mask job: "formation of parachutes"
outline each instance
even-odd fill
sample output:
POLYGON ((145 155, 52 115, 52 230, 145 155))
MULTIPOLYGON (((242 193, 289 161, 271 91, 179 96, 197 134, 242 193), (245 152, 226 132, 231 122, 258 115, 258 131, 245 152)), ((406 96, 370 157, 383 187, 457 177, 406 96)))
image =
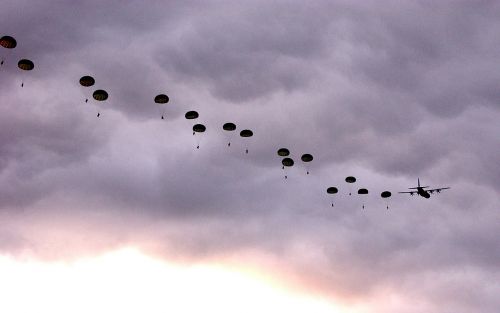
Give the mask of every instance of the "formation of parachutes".
MULTIPOLYGON (((9 51, 13 49, 17 46, 17 42, 13 37, 9 36, 2 36, 0 39, 0 46, 1 46, 9 51)), ((30 71, 34 69, 34 64, 31 60, 22 58, 18 62, 18 68, 23 71, 30 71)), ((6 61, 6 59, 3 55, 0 61, 0 66, 3 66, 6 61)), ((24 79, 21 83, 21 87, 24 87, 24 79)))
MULTIPOLYGON (((278 148, 277 154, 281 159, 282 168, 285 173, 283 178, 288 179, 288 169, 294 166, 295 162, 290 153, 290 150, 286 148, 278 148)), ((88 103, 90 94, 86 91, 97 83, 93 76, 85 75, 80 78, 79 83, 84 89, 87 96, 84 103, 88 103)), ((166 94, 159 94, 154 97, 154 103, 160 107, 161 115, 161 120, 165 119, 165 106, 170 100, 166 94)), ((108 99, 109 95, 104 89, 95 89, 91 94, 96 104, 102 103, 108 99)), ((10 36, 4 36, 0 38, 0 45, 7 50, 13 50, 17 45, 16 40, 10 36)), ((28 59, 20 59, 18 62, 18 68, 24 71, 30 71, 34 69, 34 63, 28 59)), ((313 161, 313 155, 309 153, 303 153, 300 158, 306 170, 306 174, 310 174, 309 167, 309 163, 313 161)), ((193 136, 203 134, 206 130, 206 126, 200 123, 195 123, 192 127, 193 136)), ((237 128, 236 124, 231 122, 227 122, 222 125, 222 130, 231 134, 235 132, 237 128)), ((347 176, 344 181, 349 185, 348 190, 348 196, 352 195, 352 186, 356 181, 355 176, 347 176)), ((199 113, 196 111, 189 111, 185 113, 185 120, 195 120, 199 118, 199 113)), ((331 186, 326 189, 326 193, 330 196, 336 196, 339 192, 339 188, 335 186, 331 186)), ((240 131, 240 137, 244 139, 253 136, 253 131, 249 129, 244 129, 240 131)), ((359 188, 356 193, 360 196, 365 196, 369 194, 368 188, 359 188)), ((390 191, 383 191, 380 195, 381 198, 388 199, 392 195, 390 191)), ((2 56, 0 63, 2 67, 6 61, 2 56)), ((228 140, 227 146, 231 147, 231 140, 228 140)), ((101 114, 98 109, 97 116, 98 118, 101 114)), ((249 153, 248 146, 244 153, 249 153)), ((20 85, 24 88, 24 80, 20 85)), ((200 149, 199 142, 196 148, 200 149)), ((334 206, 333 200, 330 206, 334 206)), ((365 208, 364 202, 361 208, 365 208)), ((389 208, 387 203, 387 209, 389 208)))
MULTIPOLYGON (((330 195, 334 195, 338 193, 339 189, 334 186, 332 186, 327 188, 326 192, 330 195)), ((360 188, 357 190, 357 194, 362 196, 366 195, 370 194, 369 193, 368 189, 364 188, 360 188)), ((348 176, 345 178, 345 182, 349 184, 353 184, 356 182, 356 178, 353 176, 348 176)), ((386 199, 391 197, 392 195, 393 194, 389 191, 384 191, 380 194, 381 198, 382 198, 386 199)), ((351 196, 352 192, 350 188, 349 189, 349 196, 351 196)), ((363 210, 365 208, 365 204, 363 202, 362 206, 363 210)), ((385 208, 389 209, 388 203, 385 208)), ((333 207, 334 205, 333 200, 331 206, 333 207)))

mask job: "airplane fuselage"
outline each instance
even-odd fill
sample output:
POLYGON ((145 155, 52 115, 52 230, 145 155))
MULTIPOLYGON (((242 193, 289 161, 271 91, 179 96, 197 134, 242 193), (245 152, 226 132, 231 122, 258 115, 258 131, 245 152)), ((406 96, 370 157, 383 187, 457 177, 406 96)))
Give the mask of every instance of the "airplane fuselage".
POLYGON ((418 195, 419 195, 427 199, 430 198, 430 194, 421 187, 418 187, 417 191, 418 195))

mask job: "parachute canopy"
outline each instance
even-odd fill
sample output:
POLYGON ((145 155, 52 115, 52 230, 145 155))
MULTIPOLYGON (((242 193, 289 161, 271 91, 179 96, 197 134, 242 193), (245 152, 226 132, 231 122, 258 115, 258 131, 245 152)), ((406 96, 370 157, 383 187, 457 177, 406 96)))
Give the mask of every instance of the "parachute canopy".
POLYGON ((313 156, 310 154, 304 154, 301 156, 301 160, 304 162, 311 162, 313 160, 313 156))
POLYGON ((290 153, 288 149, 286 148, 280 148, 277 152, 278 155, 284 157, 288 156, 290 153))
POLYGON ((294 163, 293 159, 289 158, 284 158, 282 161, 282 165, 288 167, 290 167, 294 165, 294 163))
POLYGON ((381 193, 381 197, 384 198, 392 197, 390 196, 392 195, 390 191, 384 191, 381 193))
POLYGON ((330 194, 334 194, 338 193, 338 188, 334 187, 331 187, 327 188, 327 193, 330 194))
POLYGON ((195 119, 199 117, 199 116, 198 112, 194 111, 189 111, 185 114, 185 118, 188 119, 195 119))
POLYGON ((206 128, 203 124, 196 124, 193 126, 193 130, 194 132, 198 132, 200 133, 205 132, 206 128))
POLYGON ((251 130, 247 129, 244 130, 243 129, 240 133, 240 136, 243 137, 251 137, 253 136, 253 132, 251 130))
POLYGON ((363 195, 364 195, 368 194, 368 190, 366 188, 362 188, 358 190, 358 194, 363 195))
POLYGON ((164 104, 169 102, 169 97, 167 95, 163 94, 160 94, 156 96, 155 95, 154 102, 160 104, 164 104))
POLYGON ((29 71, 33 69, 34 68, 34 64, 31 60, 25 59, 21 59, 18 63, 18 67, 22 70, 29 71))
POLYGON ((236 130, 236 125, 233 123, 230 122, 223 124, 223 130, 228 131, 232 131, 236 130))
POLYGON ((349 176, 345 178, 345 181, 348 183, 352 183, 356 182, 356 178, 353 176, 349 176))
POLYGON ((94 99, 98 101, 104 101, 108 99, 108 93, 104 90, 99 89, 99 90, 94 91, 93 96, 94 99))
POLYGON ((95 79, 93 77, 89 76, 82 76, 79 81, 82 86, 87 87, 93 86, 95 83, 95 79))
POLYGON ((9 36, 2 36, 0 39, 0 45, 5 48, 10 49, 12 49, 16 47, 17 46, 17 42, 16 41, 13 37, 9 36))

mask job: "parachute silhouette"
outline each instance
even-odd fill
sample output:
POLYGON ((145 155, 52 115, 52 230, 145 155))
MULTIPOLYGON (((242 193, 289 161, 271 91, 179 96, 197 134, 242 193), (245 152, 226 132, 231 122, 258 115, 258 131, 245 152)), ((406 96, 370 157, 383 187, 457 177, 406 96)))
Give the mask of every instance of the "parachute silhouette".
MULTIPOLYGON (((356 182, 356 178, 353 176, 349 176, 345 178, 345 181, 350 184, 352 184, 356 182)), ((351 189, 349 187, 349 195, 353 194, 351 193, 351 189)))
POLYGON ((196 111, 189 111, 185 113, 185 118, 189 120, 193 119, 197 119, 199 116, 198 112, 196 111))
POLYGON ((156 96, 155 95, 154 102, 160 104, 164 104, 169 102, 169 97, 167 95, 163 94, 160 94, 156 96))
MULTIPOLYGON (((235 124, 231 122, 226 122, 228 123, 223 124, 223 130, 229 132, 234 132, 236 130, 236 126, 235 124)), ((230 140, 228 140, 228 148, 231 144, 230 140)))
MULTIPOLYGON (((17 46, 17 42, 16 41, 13 37, 9 36, 2 36, 0 39, 0 46, 1 46, 6 49, 10 49, 9 50, 13 49, 17 46)), ((4 59, 2 56, 2 59, 0 61, 0 65, 1 67, 4 63, 4 59)))
MULTIPOLYGON (((18 68, 19 68, 24 71, 30 71, 34 69, 34 64, 31 60, 27 59, 21 59, 18 63, 18 68)), ((24 81, 22 81, 21 86, 22 87, 24 87, 24 81)))
MULTIPOLYGON (((95 84, 95 80, 93 77, 86 75, 88 76, 82 76, 79 81, 80 85, 87 88, 92 86, 95 84)), ((86 98, 85 101, 86 104, 88 102, 88 98, 86 98)))
POLYGON ((362 188, 358 190, 358 194, 363 195, 364 195, 368 194, 368 190, 364 188, 362 188))
MULTIPOLYGON (((94 100, 101 102, 106 101, 108 98, 108 93, 104 90, 100 89, 93 91, 93 96, 94 100)), ((100 117, 100 112, 98 112, 97 117, 100 117)))
POLYGON ((27 59, 21 59, 18 63, 18 67, 22 70, 26 71, 30 71, 33 70, 34 66, 34 64, 31 60, 27 59))
POLYGON ((345 178, 345 181, 348 183, 352 183, 356 182, 356 178, 352 176, 349 176, 345 178))
MULTIPOLYGON (((313 160, 313 156, 310 154, 304 154, 301 156, 301 160, 305 163, 308 163, 312 161, 313 160)), ((309 171, 306 166, 307 172, 305 173, 309 174, 309 171)))
MULTIPOLYGON (((165 104, 169 102, 169 97, 167 95, 163 94, 160 94, 156 96, 155 95, 154 102, 157 104, 161 105, 165 104)), ((164 107, 162 109, 161 118, 163 121, 164 117, 164 107)))
POLYGON ((82 76, 79 81, 80 84, 84 87, 90 87, 94 85, 95 83, 95 79, 93 77, 89 76, 82 76))
POLYGON ((381 197, 384 198, 388 198, 392 196, 390 195, 392 195, 390 191, 384 191, 381 193, 381 197))
POLYGON ((16 41, 13 37, 9 36, 2 36, 0 39, 0 46, 1 46, 7 49, 13 49, 17 46, 17 42, 16 41))
MULTIPOLYGON (((195 124, 192 129, 193 130, 193 134, 198 133, 202 133, 206 131, 206 127, 202 124, 195 124)), ((200 146, 199 143, 198 143, 196 148, 199 149, 200 146)))
POLYGON ((100 89, 93 92, 93 98, 97 101, 104 101, 108 99, 108 93, 104 90, 100 89))
MULTIPOLYGON (((245 129, 240 132, 240 136, 244 138, 248 138, 253 136, 253 132, 252 131, 248 129, 245 129)), ((248 147, 247 147, 245 152, 248 154, 248 147)))
MULTIPOLYGON (((290 167, 292 167, 294 164, 294 160, 291 158, 287 157, 282 160, 283 169, 290 167)), ((288 177, 286 173, 286 171, 285 170, 285 174, 284 178, 287 179, 288 177)))
POLYGON ((277 152, 278 156, 285 157, 290 155, 290 151, 286 148, 279 148, 277 152))
MULTIPOLYGON (((368 194, 368 190, 365 188, 362 188, 358 189, 358 194, 361 195, 366 195, 368 194)), ((365 207, 364 202, 362 205, 363 210, 365 207)))
POLYGON ((202 124, 195 124, 193 127, 193 131, 195 132, 202 133, 206 131, 206 127, 202 124))
POLYGON ((327 193, 330 194, 334 194, 338 193, 338 188, 336 187, 331 187, 327 188, 327 193))
MULTIPOLYGON (((390 195, 392 195, 390 191, 384 191, 381 193, 381 197, 386 199, 390 197, 392 196, 390 195)), ((386 204, 386 208, 389 209, 389 207, 387 203, 386 204)))
POLYGON ((282 161, 283 166, 287 167, 291 167, 295 164, 294 163, 293 159, 289 158, 284 158, 282 161))
MULTIPOLYGON (((187 120, 191 120, 196 119, 200 116, 199 115, 197 111, 189 111, 185 113, 185 117, 187 120)), ((195 132, 193 128, 193 136, 194 136, 196 132, 195 132)))
MULTIPOLYGON (((328 193, 326 194, 334 195, 332 194, 336 194, 338 193, 338 189, 339 188, 331 186, 333 187, 328 187, 326 191, 328 193)), ((331 206, 334 207, 334 204, 332 200, 331 206)))

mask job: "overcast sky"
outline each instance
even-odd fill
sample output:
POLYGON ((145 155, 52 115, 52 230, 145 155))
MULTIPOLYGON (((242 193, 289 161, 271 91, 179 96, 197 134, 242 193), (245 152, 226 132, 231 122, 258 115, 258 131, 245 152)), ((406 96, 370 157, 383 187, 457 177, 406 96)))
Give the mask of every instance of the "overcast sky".
MULTIPOLYGON (((396 295, 405 301, 394 312, 498 313, 500 309, 500 122, 500 80, 499 59, 500 3, 495 1, 243 1, 35 1, 3 0, 0 13, 0 35, 14 35, 19 45, 11 51, 1 50, 5 63, 0 69, 0 254, 29 255, 46 260, 67 260, 95 254, 132 245, 159 257, 194 263, 229 258, 276 270, 276 275, 296 281, 305 288, 330 297, 341 297, 358 304, 381 295, 396 295), (92 93, 77 83, 82 75, 93 75, 97 88, 107 90, 110 98, 104 103, 83 102, 92 93), (396 194, 416 185, 418 176, 424 185, 452 188, 429 199, 396 194), (208 131, 193 137, 183 113, 196 109, 208 131), (222 130, 222 123, 230 121, 255 132, 252 138, 229 137, 222 130), (297 164, 284 175, 276 149, 287 146, 297 164), (159 92, 169 94, 164 121, 153 99, 159 92), (15 65, 21 57, 34 60, 35 70, 22 74, 15 65), (308 176, 299 156, 305 152, 315 155, 308 176), (347 195, 363 186, 371 191, 368 196, 347 195), (328 186, 338 186, 339 194, 330 197, 325 193, 328 186), (379 197, 384 189, 394 193, 388 202, 379 197), (350 187, 343 180, 352 174, 358 181, 350 187)), ((389 306, 372 312, 392 312, 389 306)))

